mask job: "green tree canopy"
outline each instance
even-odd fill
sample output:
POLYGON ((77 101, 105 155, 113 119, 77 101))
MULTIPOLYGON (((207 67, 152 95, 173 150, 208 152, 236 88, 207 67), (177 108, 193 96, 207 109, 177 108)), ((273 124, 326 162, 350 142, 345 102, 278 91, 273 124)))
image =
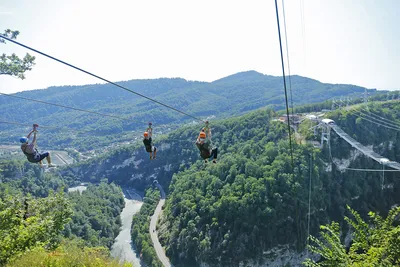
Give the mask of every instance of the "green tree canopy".
POLYGON ((42 247, 37 247, 11 260, 7 266, 19 267, 30 266, 55 267, 68 267, 72 266, 79 267, 128 267, 133 265, 125 262, 120 264, 117 259, 113 259, 111 258, 107 249, 103 247, 96 247, 92 248, 86 247, 78 240, 64 240, 61 245, 54 250, 50 251, 42 247))
MULTIPOLYGON (((0 57, 0 75, 7 75, 14 76, 21 79, 25 79, 25 72, 30 71, 35 64, 35 57, 28 53, 22 58, 19 57, 14 53, 10 55, 3 53, 0 57)), ((4 36, 11 39, 16 39, 19 34, 19 31, 14 31, 7 29, 4 34, 0 34, 0 36, 4 36)), ((5 39, 0 38, 0 43, 5 43, 5 39)))
POLYGON ((357 212, 348 207, 354 219, 344 218, 351 227, 353 231, 352 235, 353 239, 348 250, 345 245, 341 243, 340 234, 340 228, 338 223, 333 222, 329 225, 321 226, 321 240, 311 236, 310 239, 315 245, 309 246, 310 250, 322 257, 322 261, 318 263, 308 258, 304 263, 305 266, 314 267, 330 266, 334 267, 341 266, 351 266, 358 267, 377 266, 388 267, 400 265, 400 226, 396 220, 400 214, 400 207, 392 208, 385 220, 373 212, 369 213, 371 224, 366 223, 357 212))
POLYGON ((15 196, 10 195, 0 199, 0 265, 6 263, 10 258, 20 254, 26 250, 34 247, 41 246, 51 247, 57 245, 59 234, 72 215, 72 211, 69 203, 62 193, 58 193, 45 198, 34 199, 30 200, 15 196))

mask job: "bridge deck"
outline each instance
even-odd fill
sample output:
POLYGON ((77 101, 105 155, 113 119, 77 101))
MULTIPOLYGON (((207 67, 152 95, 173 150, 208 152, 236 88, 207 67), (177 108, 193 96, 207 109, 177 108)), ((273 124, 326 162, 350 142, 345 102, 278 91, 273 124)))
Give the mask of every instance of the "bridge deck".
POLYGON ((364 146, 360 143, 351 137, 340 128, 339 126, 335 125, 330 125, 331 129, 333 129, 336 133, 353 147, 355 148, 361 152, 368 157, 369 157, 381 164, 383 164, 394 169, 400 170, 400 163, 392 161, 385 162, 388 160, 386 158, 378 154, 371 149, 364 146))

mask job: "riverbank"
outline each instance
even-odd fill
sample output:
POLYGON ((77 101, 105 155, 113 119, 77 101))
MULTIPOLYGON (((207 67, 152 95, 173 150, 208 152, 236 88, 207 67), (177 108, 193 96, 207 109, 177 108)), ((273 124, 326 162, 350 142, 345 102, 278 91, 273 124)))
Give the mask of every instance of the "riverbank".
MULTIPOLYGON (((111 249, 111 257, 117 258, 121 261, 132 263, 132 266, 137 267, 142 266, 139 255, 136 252, 133 246, 133 243, 131 239, 131 227, 133 215, 137 213, 140 209, 143 203, 143 193, 140 192, 132 188, 122 188, 123 193, 124 197, 125 205, 120 215, 122 224, 120 231, 117 237, 115 238, 114 243, 111 249)), ((81 193, 87 189, 87 185, 83 183, 77 186, 69 188, 68 191, 69 192, 79 191, 81 193)))
POLYGON ((140 209, 143 203, 142 201, 142 197, 138 191, 137 193, 134 189, 124 188, 123 189, 125 204, 125 206, 120 215, 121 216, 122 226, 119 234, 116 238, 112 247, 111 252, 111 256, 127 262, 132 263, 132 266, 137 267, 142 266, 140 259, 133 247, 133 243, 131 239, 131 227, 133 215, 137 213, 140 209))

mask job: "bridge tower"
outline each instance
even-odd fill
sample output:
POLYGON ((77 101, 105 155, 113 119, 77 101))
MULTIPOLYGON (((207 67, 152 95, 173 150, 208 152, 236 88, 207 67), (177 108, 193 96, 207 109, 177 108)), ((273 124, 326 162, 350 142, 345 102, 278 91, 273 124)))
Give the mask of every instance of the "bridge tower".
POLYGON ((364 94, 364 103, 366 107, 367 105, 368 100, 367 95, 367 90, 365 87, 364 94))
POLYGON ((322 128, 321 139, 321 143, 320 147, 322 150, 323 146, 324 141, 326 141, 329 146, 330 140, 330 126, 321 124, 322 128))

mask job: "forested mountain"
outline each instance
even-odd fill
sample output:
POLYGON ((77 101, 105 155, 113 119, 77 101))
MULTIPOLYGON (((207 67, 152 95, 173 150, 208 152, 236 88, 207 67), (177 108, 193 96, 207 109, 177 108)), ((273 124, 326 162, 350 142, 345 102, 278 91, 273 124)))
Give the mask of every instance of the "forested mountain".
MULTIPOLYGON (((36 123, 40 125, 58 128, 41 128, 45 138, 41 137, 40 144, 44 146, 74 147, 83 150, 132 139, 132 131, 141 130, 145 127, 148 121, 152 121, 163 132, 176 128, 178 124, 186 123, 194 120, 190 118, 110 84, 96 84, 94 85, 51 87, 44 90, 25 91, 14 95, 18 97, 28 98, 121 117, 122 119, 107 117, 21 99, 0 95, 0 121, 28 124, 36 123)), ((282 82, 282 78, 258 73, 254 71, 250 71, 235 74, 213 82, 207 82, 189 81, 178 78, 171 79, 165 78, 149 80, 134 80, 119 82, 120 85, 159 101, 197 117, 215 116, 219 118, 239 115, 262 107, 269 106, 275 109, 280 109, 284 107, 284 96, 282 82)), ((298 76, 291 76, 291 85, 294 105, 297 105, 322 101, 337 96, 359 95, 365 88, 352 85, 325 84, 315 80, 298 76)), ((16 137, 27 134, 29 128, 7 124, 0 124, 0 141, 10 143, 16 142, 16 137)), ((371 94, 377 93, 376 90, 370 89, 371 94)))
MULTIPOLYGON (((174 176, 170 186, 170 196, 167 202, 164 223, 169 231, 164 233, 167 252, 176 263, 186 263, 179 266, 194 265, 205 262, 212 266, 218 265, 235 266, 242 261, 264 261, 263 253, 276 246, 287 244, 295 249, 301 249, 305 243, 307 228, 307 208, 309 177, 312 176, 311 214, 311 234, 321 223, 336 220, 342 222, 347 204, 357 210, 364 216, 371 210, 386 214, 392 205, 400 202, 398 191, 400 184, 394 172, 385 175, 385 188, 381 187, 381 172, 365 172, 343 171, 333 164, 327 149, 321 151, 302 145, 294 145, 294 170, 290 165, 291 160, 287 142, 283 141, 284 135, 273 126, 268 126, 267 116, 260 116, 258 120, 254 117, 242 129, 238 129, 239 121, 224 131, 224 138, 219 141, 226 144, 220 163, 202 172, 196 165, 174 176), (250 129, 245 138, 239 139, 246 130, 250 129)), ((354 152, 350 145, 345 144, 332 134, 331 146, 333 156, 341 160, 349 160, 350 168, 361 168, 382 169, 379 164, 361 155, 354 160, 351 156, 354 152)), ((399 156, 394 155, 399 148, 400 137, 395 133, 378 135, 381 130, 374 127, 374 138, 360 140, 366 144, 380 144, 378 151, 395 161, 399 156)), ((354 125, 357 118, 348 116, 346 120, 337 122, 354 125)), ((359 132, 364 131, 368 125, 358 122, 359 132)))
MULTIPOLYGON (((343 216, 347 215, 346 204, 360 213, 364 219, 370 210, 385 215, 392 205, 400 203, 400 183, 395 172, 387 173, 382 187, 381 172, 345 171, 341 165, 352 168, 381 170, 382 166, 359 153, 332 132, 331 137, 331 152, 326 145, 322 150, 309 145, 293 143, 293 167, 287 137, 287 125, 273 120, 277 115, 273 110, 260 110, 241 117, 212 122, 213 140, 220 152, 217 164, 205 168, 193 143, 201 126, 186 126, 155 142, 160 149, 156 160, 151 161, 141 145, 125 147, 103 156, 64 170, 63 176, 72 176, 91 181, 103 178, 145 189, 156 178, 169 192, 160 234, 168 255, 175 266, 196 266, 203 262, 213 266, 235 266, 240 262, 251 262, 255 267, 265 261, 266 254, 271 258, 278 256, 269 250, 280 245, 286 245, 295 251, 304 249, 306 243, 309 183, 311 173, 311 210, 310 233, 316 235, 320 225, 334 220, 343 225, 343 216)), ((379 127, 355 115, 356 106, 349 110, 338 110, 326 115, 364 145, 373 145, 374 150, 392 160, 400 161, 400 136, 397 131, 379 127)), ((369 111, 397 123, 399 106, 398 100, 369 106, 369 111)), ((348 232, 344 224, 343 233, 348 232)))

